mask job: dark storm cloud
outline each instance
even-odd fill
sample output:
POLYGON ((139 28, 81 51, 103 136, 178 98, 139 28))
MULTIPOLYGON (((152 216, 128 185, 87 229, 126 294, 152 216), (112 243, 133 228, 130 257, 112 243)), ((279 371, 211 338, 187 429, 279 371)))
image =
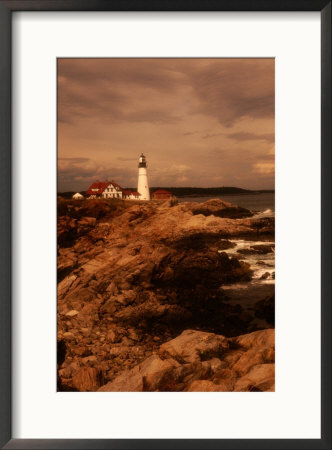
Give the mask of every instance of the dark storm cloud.
POLYGON ((240 132, 236 133, 231 133, 226 136, 230 138, 239 141, 259 140, 263 140, 274 143, 275 137, 274 133, 260 134, 251 133, 247 132, 240 132))
POLYGON ((256 117, 274 117, 274 65, 272 60, 230 59, 219 60, 215 59, 208 60, 188 59, 177 60, 167 59, 96 59, 92 65, 90 59, 64 59, 59 59, 58 63, 59 81, 59 122, 72 123, 75 117, 85 116, 104 119, 102 120, 172 123, 181 120, 181 116, 162 102, 163 96, 172 95, 186 88, 191 92, 187 99, 187 114, 205 114, 213 116, 222 124, 229 126, 243 116, 256 117))
POLYGON ((202 113, 214 116, 223 125, 230 126, 237 120, 246 116, 254 118, 269 117, 274 117, 274 62, 270 59, 225 59, 221 65, 218 60, 213 60, 204 67, 194 71, 191 76, 192 83, 195 91, 200 101, 197 110, 202 113))
POLYGON ((179 88, 177 75, 163 66, 151 70, 151 61, 135 59, 95 59, 92 65, 90 59, 78 59, 74 60, 68 59, 58 59, 59 87, 58 95, 59 103, 58 116, 60 122, 72 123, 75 117, 87 117, 97 119, 130 122, 157 122, 174 123, 179 118, 156 102, 149 101, 154 94, 164 92, 174 91, 179 88))
POLYGON ((200 133, 197 131, 193 131, 195 132, 188 132, 182 134, 185 136, 189 136, 194 135, 200 133))
POLYGON ((215 137, 224 135, 224 133, 215 133, 209 134, 209 133, 204 135, 203 134, 202 139, 209 139, 215 137))
POLYGON ((257 141, 262 140, 267 141, 273 143, 275 139, 275 137, 274 133, 259 134, 247 132, 239 132, 235 133, 231 133, 229 134, 221 133, 212 133, 210 134, 208 133, 202 136, 202 139, 209 139, 220 136, 223 136, 227 138, 233 139, 237 141, 257 141))
POLYGON ((98 180, 102 181, 116 179, 124 187, 131 183, 134 187, 136 183, 136 168, 125 169, 114 166, 97 165, 94 160, 90 158, 59 158, 58 163, 58 182, 62 184, 64 190, 69 190, 73 189, 73 184, 77 186, 77 190, 87 190, 88 186, 94 181, 98 180))

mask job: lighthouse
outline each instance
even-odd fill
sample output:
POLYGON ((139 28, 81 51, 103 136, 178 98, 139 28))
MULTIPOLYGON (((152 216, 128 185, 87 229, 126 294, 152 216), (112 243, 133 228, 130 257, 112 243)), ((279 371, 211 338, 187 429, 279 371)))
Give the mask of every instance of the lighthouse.
POLYGON ((150 195, 148 183, 146 158, 143 153, 142 153, 139 158, 138 171, 138 187, 137 189, 140 194, 140 200, 150 200, 150 195))

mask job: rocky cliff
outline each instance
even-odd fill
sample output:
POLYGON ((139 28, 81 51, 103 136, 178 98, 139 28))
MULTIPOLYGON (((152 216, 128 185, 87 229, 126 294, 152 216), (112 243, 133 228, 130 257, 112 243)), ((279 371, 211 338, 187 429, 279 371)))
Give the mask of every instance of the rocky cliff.
POLYGON ((227 302, 222 286, 228 283, 251 280, 252 271, 249 264, 239 258, 229 256, 223 251, 233 246, 232 238, 242 236, 254 240, 274 236, 274 219, 256 219, 251 212, 219 200, 211 200, 201 204, 194 203, 154 202, 137 204, 98 200, 79 202, 67 201, 59 203, 58 214, 58 390, 96 391, 169 390, 273 390, 274 350, 273 330, 263 330, 248 334, 248 322, 240 307, 227 302))

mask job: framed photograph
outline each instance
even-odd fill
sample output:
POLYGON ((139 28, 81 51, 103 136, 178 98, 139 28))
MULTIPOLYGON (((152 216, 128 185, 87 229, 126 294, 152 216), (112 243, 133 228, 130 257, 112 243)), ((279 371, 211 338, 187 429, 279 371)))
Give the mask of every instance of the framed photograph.
POLYGON ((331 1, 320 2, 242 6, 241 2, 200 5, 143 5, 102 2, 27 1, 0 1, 1 45, 1 181, 3 188, 1 230, 1 445, 5 448, 295 448, 331 448, 331 305, 331 217, 331 1))

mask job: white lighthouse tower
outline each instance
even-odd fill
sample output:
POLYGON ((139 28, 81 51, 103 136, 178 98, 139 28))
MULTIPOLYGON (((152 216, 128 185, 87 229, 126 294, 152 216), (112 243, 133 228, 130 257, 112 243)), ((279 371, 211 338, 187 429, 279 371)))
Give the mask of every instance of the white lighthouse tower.
POLYGON ((150 193, 148 183, 146 158, 143 153, 142 153, 139 158, 138 171, 138 187, 137 189, 140 194, 140 200, 150 200, 150 193))

